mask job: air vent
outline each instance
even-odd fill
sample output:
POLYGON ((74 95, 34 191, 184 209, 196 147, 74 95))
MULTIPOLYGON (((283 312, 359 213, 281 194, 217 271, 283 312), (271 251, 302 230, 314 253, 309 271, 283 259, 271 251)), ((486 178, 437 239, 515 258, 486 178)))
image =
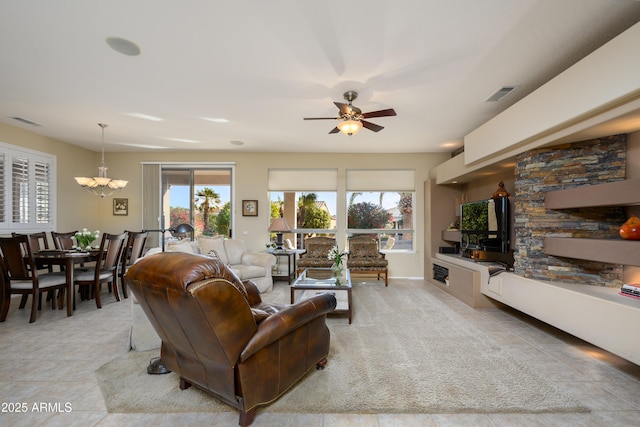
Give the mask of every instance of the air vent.
POLYGON ((517 88, 519 87, 517 86, 503 86, 484 101, 487 102, 495 102, 501 100, 517 88))
POLYGON ((42 127, 43 125, 21 117, 10 117, 13 119, 23 123, 26 124, 33 126, 42 127))

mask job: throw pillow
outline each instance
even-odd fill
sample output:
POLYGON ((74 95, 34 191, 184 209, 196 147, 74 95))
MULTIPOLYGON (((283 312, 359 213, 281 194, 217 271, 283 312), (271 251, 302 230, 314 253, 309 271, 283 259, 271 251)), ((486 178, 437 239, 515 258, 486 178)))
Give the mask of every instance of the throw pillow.
POLYGON ((190 240, 182 240, 178 241, 171 241, 167 242, 166 247, 166 252, 177 252, 194 253, 190 240))
POLYGON ((224 246, 224 238, 220 237, 198 236, 197 240, 201 255, 202 254, 208 254, 212 251, 215 251, 219 258, 224 264, 228 264, 228 260, 226 254, 224 246))

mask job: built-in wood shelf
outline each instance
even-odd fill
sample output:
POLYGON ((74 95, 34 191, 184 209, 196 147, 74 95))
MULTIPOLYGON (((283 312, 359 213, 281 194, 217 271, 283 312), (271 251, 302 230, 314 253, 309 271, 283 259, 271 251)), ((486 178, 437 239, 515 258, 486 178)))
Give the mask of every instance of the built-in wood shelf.
POLYGON ((634 179, 593 185, 586 185, 579 187, 569 189, 550 191, 545 194, 545 207, 548 209, 561 209, 591 207, 616 206, 629 206, 640 205, 640 179, 634 179))
POLYGON ((634 266, 640 266, 640 241, 635 241, 619 239, 599 239, 577 238, 545 237, 544 253, 550 255, 601 262, 634 266))

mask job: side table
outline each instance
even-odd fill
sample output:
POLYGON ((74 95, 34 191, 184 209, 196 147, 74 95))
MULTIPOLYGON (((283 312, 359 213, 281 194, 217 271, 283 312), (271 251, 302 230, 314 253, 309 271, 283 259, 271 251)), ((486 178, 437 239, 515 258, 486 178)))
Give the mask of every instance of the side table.
POLYGON ((289 286, 295 278, 296 266, 296 256, 299 251, 293 250, 271 250, 267 251, 278 258, 278 273, 273 275, 272 276, 274 280, 285 280, 288 282, 289 286), (280 258, 287 258, 287 271, 281 271, 281 267, 280 258))

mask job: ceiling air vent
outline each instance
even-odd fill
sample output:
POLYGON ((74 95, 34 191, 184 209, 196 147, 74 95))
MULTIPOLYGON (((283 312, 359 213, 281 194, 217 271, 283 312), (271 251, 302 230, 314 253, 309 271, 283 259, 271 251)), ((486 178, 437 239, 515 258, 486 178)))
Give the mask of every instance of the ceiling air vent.
POLYGON ((487 102, 494 102, 498 101, 502 99, 516 89, 519 86, 503 86, 484 101, 487 102))
POLYGON ((42 125, 40 124, 24 118, 15 116, 17 117, 10 117, 13 119, 28 125, 40 127, 44 125, 42 125))

